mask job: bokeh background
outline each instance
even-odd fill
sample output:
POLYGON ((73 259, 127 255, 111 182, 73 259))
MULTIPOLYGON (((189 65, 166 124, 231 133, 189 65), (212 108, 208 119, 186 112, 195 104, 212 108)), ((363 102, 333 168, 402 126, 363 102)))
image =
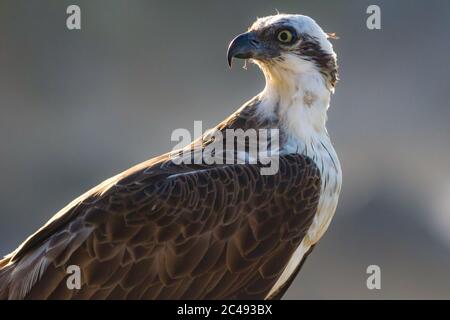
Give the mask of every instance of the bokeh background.
POLYGON ((0 254, 7 254, 72 199, 103 180, 133 165, 171 149, 170 133, 177 128, 193 129, 193 120, 203 120, 205 128, 216 124, 264 87, 263 77, 256 67, 228 69, 225 57, 228 42, 252 23, 255 18, 279 12, 310 14, 327 32, 336 32, 341 38, 333 42, 339 59, 341 80, 332 99, 328 127, 343 165, 344 183, 340 203, 331 227, 308 260, 286 297, 290 299, 348 299, 450 298, 450 37, 450 0, 419 1, 241 1, 46 1, 0 0, 0 254), (82 31, 66 30, 66 9, 69 4, 79 4, 82 11, 82 31), (371 3, 381 6, 382 29, 373 31, 366 29, 366 9, 371 3), (381 267, 381 290, 368 290, 366 286, 366 267, 372 263, 381 267))

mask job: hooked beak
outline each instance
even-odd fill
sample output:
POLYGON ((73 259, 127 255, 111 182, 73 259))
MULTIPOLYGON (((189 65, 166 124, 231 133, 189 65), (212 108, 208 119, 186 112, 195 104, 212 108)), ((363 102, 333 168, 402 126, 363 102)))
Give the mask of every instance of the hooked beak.
POLYGON ((255 34, 251 32, 247 32, 239 35, 232 40, 228 48, 227 56, 228 64, 231 69, 233 58, 246 59, 252 58, 256 58, 260 57, 263 53, 263 49, 261 45, 259 40, 256 38, 255 34))

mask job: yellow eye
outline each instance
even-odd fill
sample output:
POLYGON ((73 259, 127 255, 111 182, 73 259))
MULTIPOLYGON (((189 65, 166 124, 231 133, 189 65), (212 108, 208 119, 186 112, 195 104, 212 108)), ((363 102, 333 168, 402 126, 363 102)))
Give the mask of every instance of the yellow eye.
POLYGON ((294 37, 291 31, 287 30, 283 30, 279 32, 277 36, 278 41, 279 41, 283 43, 290 43, 293 39, 294 37))

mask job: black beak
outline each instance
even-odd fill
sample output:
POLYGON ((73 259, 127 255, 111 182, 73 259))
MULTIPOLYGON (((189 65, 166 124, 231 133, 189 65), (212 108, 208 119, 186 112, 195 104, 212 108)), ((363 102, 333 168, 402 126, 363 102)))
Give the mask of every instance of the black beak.
POLYGON ((228 64, 231 69, 233 58, 246 59, 253 58, 257 57, 260 53, 261 48, 260 43, 252 32, 248 32, 237 36, 237 37, 232 40, 228 48, 227 58, 228 64))

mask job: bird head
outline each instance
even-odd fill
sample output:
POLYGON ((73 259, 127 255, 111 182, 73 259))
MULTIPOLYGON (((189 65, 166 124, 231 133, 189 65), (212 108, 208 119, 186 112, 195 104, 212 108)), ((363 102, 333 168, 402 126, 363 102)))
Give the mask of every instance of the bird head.
POLYGON ((338 78, 336 56, 332 45, 328 39, 335 35, 325 33, 319 25, 311 18, 303 15, 277 14, 277 15, 260 18, 250 27, 248 31, 235 37, 231 42, 228 49, 228 63, 231 67, 233 58, 248 59, 259 66, 267 78, 274 81, 303 74, 312 73, 320 74, 323 78, 327 87, 333 91, 338 78))

